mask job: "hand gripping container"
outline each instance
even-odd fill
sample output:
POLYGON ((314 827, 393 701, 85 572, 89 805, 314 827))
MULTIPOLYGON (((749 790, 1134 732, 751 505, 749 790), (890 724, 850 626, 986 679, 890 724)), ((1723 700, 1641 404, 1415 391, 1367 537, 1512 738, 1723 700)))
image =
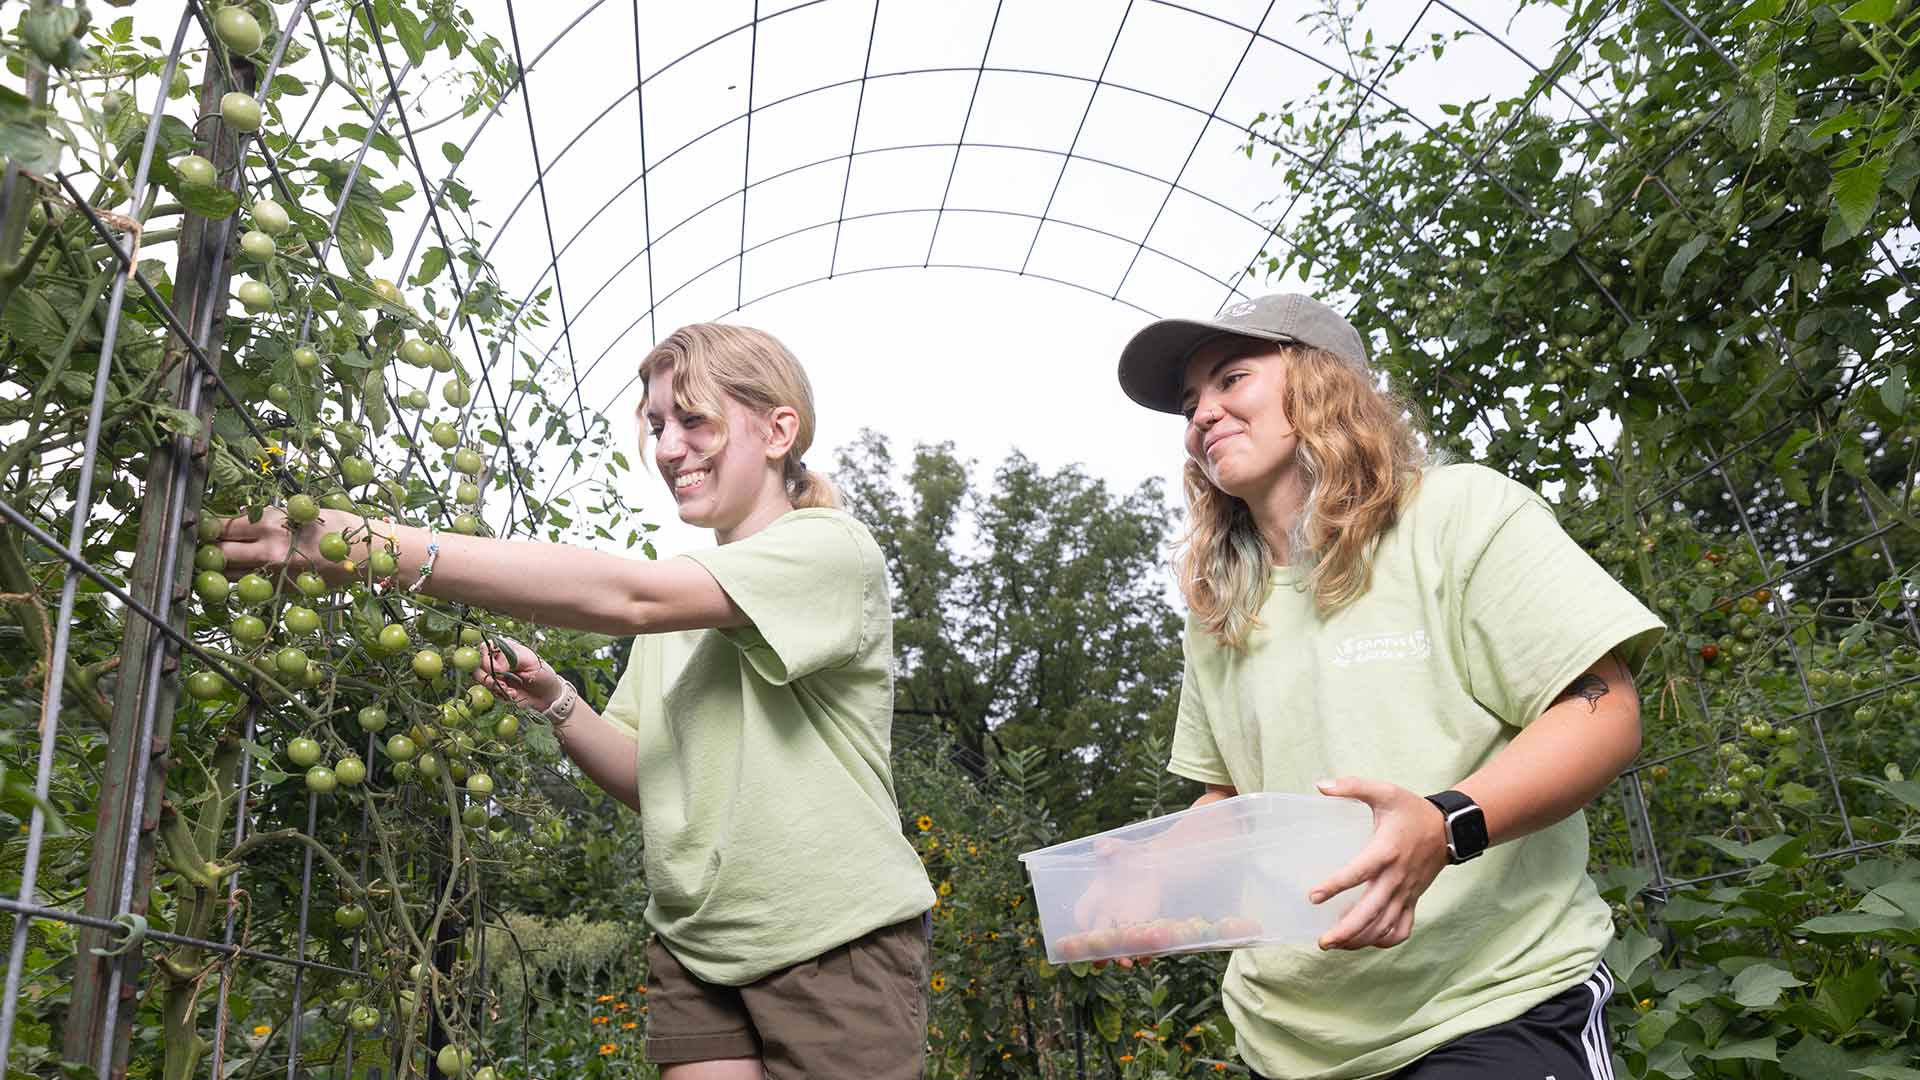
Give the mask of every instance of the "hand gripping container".
POLYGON ((1361 888, 1351 889, 1317 906, 1307 902, 1307 892, 1357 856, 1373 833, 1372 810, 1359 801, 1316 795, 1253 792, 1020 855, 1033 882, 1048 960, 1054 963, 1316 941, 1357 901, 1361 888))

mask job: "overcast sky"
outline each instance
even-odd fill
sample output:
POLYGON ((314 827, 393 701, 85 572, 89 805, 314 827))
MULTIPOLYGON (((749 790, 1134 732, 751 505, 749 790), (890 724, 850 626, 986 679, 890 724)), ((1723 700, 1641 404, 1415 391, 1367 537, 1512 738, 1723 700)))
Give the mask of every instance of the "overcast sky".
MULTIPOLYGON (((868 426, 898 445, 947 440, 987 467, 1016 447, 1051 467, 1077 462, 1121 488, 1158 475, 1177 499, 1180 421, 1131 406, 1113 380, 1119 347, 1154 314, 1210 315, 1230 298, 1238 270, 1263 246, 1283 181, 1269 154, 1241 155, 1238 125, 1290 107, 1348 61, 1301 17, 1308 4, 1218 0, 823 0, 758 4, 740 0, 637 3, 626 0, 549 0, 514 4, 480 0, 465 6, 511 50, 516 34, 529 70, 526 89, 493 116, 451 122, 421 136, 430 178, 447 174, 441 142, 469 144, 457 178, 474 191, 500 279, 515 294, 554 283, 548 247, 562 248, 558 279, 572 326, 531 331, 522 348, 554 352, 553 378, 579 371, 587 404, 607 411, 624 446, 633 444, 634 367, 655 338, 686 322, 723 318, 771 330, 796 351, 814 380, 821 424, 809 465, 830 468, 834 449, 868 426), (544 194, 534 188, 534 141, 547 172, 544 194)), ((1382 0, 1365 8, 1357 30, 1385 45, 1468 29, 1462 13, 1501 33, 1538 65, 1550 62, 1559 29, 1550 11, 1513 21, 1509 2, 1382 0)), ((1381 87, 1383 94, 1430 121, 1443 103, 1519 92, 1531 72, 1505 48, 1475 36, 1381 87)), ((649 472, 630 480, 629 498, 660 523, 663 553, 712 542, 675 521, 662 483, 649 472)), ((131 9, 142 31, 171 40, 177 2, 142 0, 131 9)), ((445 86, 423 92, 416 122, 445 112, 445 86)), ((398 280, 411 230, 379 272, 398 280)), ((406 176, 374 155, 388 182, 406 176)))

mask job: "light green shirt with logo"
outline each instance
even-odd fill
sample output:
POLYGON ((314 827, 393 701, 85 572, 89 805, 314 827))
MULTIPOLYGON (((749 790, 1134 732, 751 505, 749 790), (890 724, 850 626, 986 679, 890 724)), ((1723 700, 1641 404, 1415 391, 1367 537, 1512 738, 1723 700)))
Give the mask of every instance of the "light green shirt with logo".
MULTIPOLYGON (((1430 468, 1399 521, 1376 546, 1371 587, 1359 600, 1322 621, 1298 571, 1282 567, 1247 650, 1235 653, 1189 622, 1185 676, 1170 765, 1178 775, 1247 792, 1311 793, 1317 780, 1349 774, 1388 781, 1425 795, 1450 788, 1485 764, 1580 674, 1611 650, 1636 670, 1663 634, 1662 623, 1572 542, 1541 497, 1495 472, 1472 464, 1430 468)), ((1576 814, 1548 828, 1490 849, 1479 859, 1445 869, 1418 903, 1412 937, 1390 950, 1322 951, 1313 946, 1237 950, 1229 963, 1222 993, 1244 1057, 1261 1074, 1292 1079, 1382 1077, 1459 1036, 1509 1020, 1590 977, 1613 931, 1609 911, 1587 874, 1588 836, 1584 815, 1576 814)))
POLYGON ((864 525, 838 509, 796 509, 747 539, 687 555, 706 569, 753 624, 748 628, 641 635, 603 715, 635 735, 647 885, 646 924, 691 972, 712 984, 741 985, 928 910, 934 899, 922 863, 902 833, 890 765, 893 663, 890 597, 881 551, 864 525))

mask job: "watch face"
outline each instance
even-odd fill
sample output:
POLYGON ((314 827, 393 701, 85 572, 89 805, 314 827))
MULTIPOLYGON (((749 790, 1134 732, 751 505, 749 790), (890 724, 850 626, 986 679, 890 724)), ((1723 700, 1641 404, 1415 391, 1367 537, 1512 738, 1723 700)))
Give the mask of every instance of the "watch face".
POLYGON ((1483 812, 1477 805, 1449 817, 1449 835, 1456 857, 1470 858, 1483 852, 1488 845, 1488 835, 1483 812))

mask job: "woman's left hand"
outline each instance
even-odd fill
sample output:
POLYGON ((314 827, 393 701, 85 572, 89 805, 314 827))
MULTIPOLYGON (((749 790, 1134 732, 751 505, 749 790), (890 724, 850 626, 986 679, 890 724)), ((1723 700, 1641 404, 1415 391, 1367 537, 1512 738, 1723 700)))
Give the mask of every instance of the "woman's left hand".
POLYGON ((1372 808, 1376 825, 1370 842, 1354 860, 1310 891, 1309 900, 1316 904, 1365 883, 1368 887, 1353 908, 1317 942, 1322 949, 1388 948, 1406 941, 1412 932, 1416 903, 1448 862, 1444 821, 1438 809, 1423 797, 1395 784, 1355 777, 1320 782, 1316 788, 1325 795, 1358 799, 1372 808))

